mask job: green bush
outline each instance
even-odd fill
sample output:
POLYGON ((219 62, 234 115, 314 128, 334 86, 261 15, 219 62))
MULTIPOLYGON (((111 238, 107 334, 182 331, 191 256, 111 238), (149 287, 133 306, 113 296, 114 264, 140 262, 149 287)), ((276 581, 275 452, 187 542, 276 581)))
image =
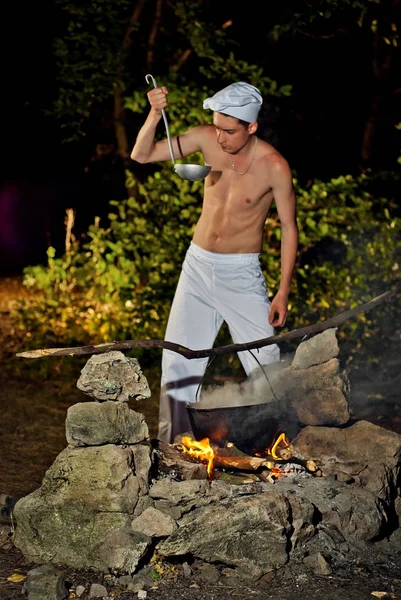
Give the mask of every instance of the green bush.
MULTIPOLYGON (((16 316, 19 327, 31 334, 28 341, 31 346, 59 346, 131 339, 162 339, 172 299, 183 259, 201 210, 202 183, 181 180, 167 163, 142 183, 128 175, 132 196, 123 202, 111 201, 112 210, 107 227, 101 227, 98 220, 88 230, 88 240, 82 246, 76 241, 62 257, 56 257, 53 247, 48 249, 48 266, 33 266, 25 269, 23 284, 35 293, 17 307, 16 316)), ((396 205, 392 199, 376 197, 369 191, 370 179, 366 176, 355 178, 348 175, 326 182, 316 181, 307 189, 301 189, 294 179, 298 202, 299 253, 290 300, 290 311, 286 329, 298 328, 332 316, 389 289, 397 289, 400 277, 401 251, 401 222, 396 205)), ((280 227, 274 208, 266 223, 266 232, 261 260, 271 296, 277 290, 280 274, 280 227)), ((357 333, 358 341, 368 331, 369 317, 363 316, 349 323, 350 330, 357 333)))

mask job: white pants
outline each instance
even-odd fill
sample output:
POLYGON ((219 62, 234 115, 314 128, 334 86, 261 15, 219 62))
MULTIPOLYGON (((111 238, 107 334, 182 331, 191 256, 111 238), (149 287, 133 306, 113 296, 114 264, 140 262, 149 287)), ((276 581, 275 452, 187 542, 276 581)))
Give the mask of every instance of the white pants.
MULTIPOLYGON (((165 336, 166 340, 183 345, 194 350, 212 348, 222 323, 226 322, 234 343, 246 343, 274 335, 274 328, 269 324, 268 317, 270 305, 258 253, 242 254, 231 254, 215 253, 204 250, 192 242, 186 255, 172 305, 165 336)), ((164 349, 162 357, 162 372, 158 438, 170 444, 176 435, 191 429, 185 405, 196 400, 196 394, 208 362, 207 358, 189 360, 177 353, 164 349)), ((253 351, 262 365, 278 361, 280 356, 278 345, 271 345, 253 351)), ((249 352, 245 351, 237 353, 247 375, 260 366, 249 352)))

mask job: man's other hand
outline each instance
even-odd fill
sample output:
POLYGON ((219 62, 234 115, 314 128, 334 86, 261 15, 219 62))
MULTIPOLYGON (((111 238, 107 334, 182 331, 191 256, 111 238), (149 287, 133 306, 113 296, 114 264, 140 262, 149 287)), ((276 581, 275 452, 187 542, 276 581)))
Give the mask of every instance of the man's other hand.
POLYGON ((285 324, 288 312, 288 296, 279 292, 272 300, 269 313, 269 323, 274 327, 281 327, 285 324))

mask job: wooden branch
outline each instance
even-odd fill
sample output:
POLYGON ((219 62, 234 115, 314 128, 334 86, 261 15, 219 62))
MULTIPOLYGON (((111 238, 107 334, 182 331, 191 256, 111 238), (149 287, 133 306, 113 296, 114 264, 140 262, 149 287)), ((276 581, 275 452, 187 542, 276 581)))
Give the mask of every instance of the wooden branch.
POLYGON ((133 30, 140 18, 145 4, 145 0, 136 0, 134 8, 130 19, 129 24, 124 34, 123 47, 126 48, 130 46, 132 42, 131 38, 131 34, 133 30))
POLYGON ((184 51, 184 52, 179 59, 177 63, 173 66, 173 71, 177 72, 182 68, 187 61, 192 52, 191 48, 184 51))
POLYGON ((113 342, 80 347, 38 349, 17 353, 16 357, 29 358, 39 358, 47 356, 69 356, 95 354, 116 350, 128 350, 136 348, 161 348, 171 350, 189 359, 201 358, 239 352, 240 351, 255 349, 292 340, 319 333, 330 328, 335 328, 352 318, 361 313, 366 313, 383 303, 394 299, 396 293, 388 291, 363 304, 339 314, 327 320, 282 334, 250 342, 239 344, 232 344, 210 349, 192 350, 184 346, 164 340, 129 340, 122 342, 113 342))
POLYGON ((154 50, 156 46, 156 40, 162 18, 162 12, 163 0, 157 0, 156 5, 156 9, 151 31, 149 37, 148 41, 147 64, 147 68, 149 71, 153 71, 154 54, 154 50))
POLYGON ((114 106, 113 111, 113 117, 114 127, 117 144, 117 153, 120 157, 126 166, 129 159, 130 151, 128 137, 125 125, 125 113, 123 92, 122 88, 122 84, 124 77, 126 56, 132 44, 132 40, 131 35, 135 27, 141 16, 145 4, 145 0, 137 0, 124 35, 122 43, 122 65, 119 73, 113 85, 114 106))
POLYGON ((129 148, 128 137, 125 125, 125 114, 123 93, 121 87, 120 82, 116 82, 113 84, 114 94, 114 111, 113 115, 114 119, 114 126, 117 143, 117 152, 125 165, 130 155, 129 148))
POLYGON ((335 32, 328 34, 313 34, 304 30, 300 28, 297 28, 296 31, 303 35, 303 36, 315 39, 330 39, 334 38, 340 33, 348 33, 344 29, 340 27, 335 32))

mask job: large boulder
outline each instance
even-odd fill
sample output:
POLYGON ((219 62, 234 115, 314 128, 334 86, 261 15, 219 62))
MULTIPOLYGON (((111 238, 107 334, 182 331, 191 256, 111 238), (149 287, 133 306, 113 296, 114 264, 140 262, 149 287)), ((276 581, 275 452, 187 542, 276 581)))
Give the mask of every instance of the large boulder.
POLYGON ((216 562, 236 567, 251 577, 259 577, 268 572, 283 566, 288 560, 289 539, 291 534, 290 504, 284 496, 273 491, 254 496, 239 498, 225 504, 197 509, 185 516, 180 520, 178 529, 166 540, 160 543, 158 549, 161 554, 167 556, 182 556, 189 553, 205 561, 216 562))
POLYGON ((123 572, 133 572, 152 541, 147 535, 131 530, 131 520, 141 492, 143 473, 136 476, 134 446, 123 447, 105 445, 99 447, 77 448, 67 448, 61 452, 45 475, 41 488, 17 502, 14 512, 17 525, 13 543, 23 552, 27 559, 35 563, 50 563, 68 565, 78 568, 94 568, 100 570, 114 569, 123 572))
POLYGON ((305 427, 292 442, 295 449, 304 457, 315 461, 325 474, 367 489, 388 505, 392 505, 399 492, 401 473, 401 435, 383 428, 367 421, 360 421, 347 428, 319 427, 305 427))

